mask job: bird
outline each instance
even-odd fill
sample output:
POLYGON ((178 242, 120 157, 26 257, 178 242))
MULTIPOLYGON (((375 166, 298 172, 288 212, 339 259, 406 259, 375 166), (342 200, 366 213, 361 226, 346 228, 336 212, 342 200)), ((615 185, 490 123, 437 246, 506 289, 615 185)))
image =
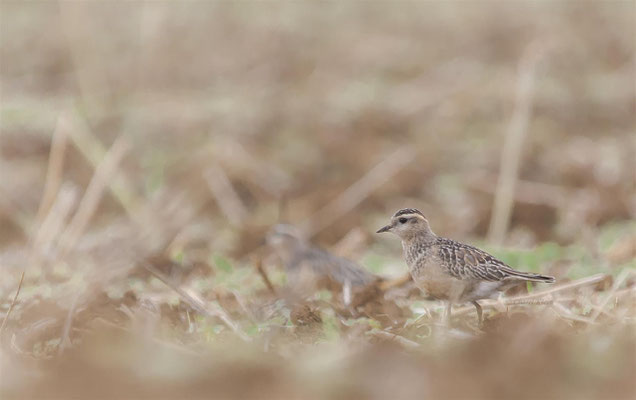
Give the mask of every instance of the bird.
POLYGON ((297 292, 306 292, 324 282, 330 285, 334 284, 344 291, 352 288, 365 287, 380 278, 349 259, 337 256, 309 242, 297 228, 288 224, 276 224, 266 235, 266 242, 274 251, 281 260, 284 266, 290 286, 297 292))
POLYGON ((434 298, 447 301, 445 320, 449 322, 453 304, 472 303, 476 309, 479 325, 482 326, 483 318, 482 308, 478 301, 482 299, 496 298, 511 287, 528 281, 532 282, 555 283, 555 277, 533 273, 518 271, 486 252, 473 246, 436 235, 432 230, 426 217, 421 211, 413 208, 406 208, 397 211, 391 218, 390 223, 375 233, 391 232, 401 239, 404 257, 410 273, 416 285, 424 292, 434 298))

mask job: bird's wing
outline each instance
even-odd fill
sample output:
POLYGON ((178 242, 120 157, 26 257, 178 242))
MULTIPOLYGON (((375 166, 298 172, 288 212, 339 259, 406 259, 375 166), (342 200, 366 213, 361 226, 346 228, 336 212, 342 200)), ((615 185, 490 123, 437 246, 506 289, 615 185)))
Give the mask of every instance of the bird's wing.
POLYGON ((515 271, 507 265, 486 252, 469 245, 457 242, 450 239, 439 238, 437 245, 439 256, 445 269, 453 276, 460 279, 477 279, 487 281, 500 281, 512 276, 515 271))
POLYGON ((344 258, 339 257, 319 248, 312 248, 305 261, 310 265, 317 274, 328 277, 333 281, 343 284, 347 282, 354 286, 362 286, 371 282, 375 279, 374 275, 369 272, 354 262, 344 258))
POLYGON ((362 286, 371 282, 375 279, 374 275, 356 263, 350 260, 330 254, 328 254, 329 266, 330 275, 332 279, 342 284, 348 283, 354 286, 362 286))
POLYGON ((377 278, 374 275, 359 265, 347 259, 340 259, 340 262, 334 270, 335 275, 334 277, 342 283, 348 282, 354 286, 361 286, 369 284, 377 278))

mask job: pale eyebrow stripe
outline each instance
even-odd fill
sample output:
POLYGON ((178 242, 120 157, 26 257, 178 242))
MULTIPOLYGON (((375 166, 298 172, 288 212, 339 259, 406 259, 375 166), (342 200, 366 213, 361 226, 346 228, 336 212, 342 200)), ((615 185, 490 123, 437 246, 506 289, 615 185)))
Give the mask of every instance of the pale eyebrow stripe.
POLYGON ((411 214, 403 214, 396 217, 397 219, 404 218, 410 219, 410 218, 414 217, 422 219, 425 219, 421 215, 413 213, 411 214))
POLYGON ((409 208, 405 208, 407 209, 402 209, 395 213, 394 216, 395 217, 402 216, 400 215, 414 214, 418 214, 423 216, 423 215, 420 210, 409 208))

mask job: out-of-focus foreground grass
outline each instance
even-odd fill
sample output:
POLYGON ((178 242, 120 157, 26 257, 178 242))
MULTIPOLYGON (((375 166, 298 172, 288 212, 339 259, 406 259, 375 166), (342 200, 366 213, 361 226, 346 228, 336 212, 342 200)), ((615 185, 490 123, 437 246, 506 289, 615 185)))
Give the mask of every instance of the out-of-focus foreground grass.
POLYGON ((255 3, 203 2, 1 2, 0 7, 0 322, 0 392, 3 398, 418 398, 621 399, 636 396, 636 346, 634 336, 636 245, 635 5, 632 1, 511 3, 426 2, 321 4, 296 2, 255 3), (277 221, 294 222, 318 243, 390 279, 406 272, 397 241, 370 235, 403 205, 423 209, 437 233, 481 245, 518 269, 552 274, 558 278, 552 295, 531 297, 549 287, 528 287, 527 303, 488 308, 484 331, 477 330, 472 310, 458 308, 450 330, 438 324, 442 304, 425 298, 409 283, 370 296, 360 307, 343 307, 340 293, 323 290, 311 294, 306 307, 293 308, 283 297, 286 276, 260 245, 264 232, 277 221), (23 272, 20 294, 13 302, 23 272))

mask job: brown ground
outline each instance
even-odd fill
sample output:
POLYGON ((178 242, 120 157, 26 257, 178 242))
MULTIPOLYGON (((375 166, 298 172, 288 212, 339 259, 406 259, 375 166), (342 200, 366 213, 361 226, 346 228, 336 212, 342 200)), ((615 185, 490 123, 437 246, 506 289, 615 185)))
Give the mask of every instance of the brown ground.
MULTIPOLYGON (((135 398, 383 399, 390 398, 516 399, 630 399, 636 397, 636 347, 634 331, 636 270, 635 4, 631 1, 510 3, 402 2, 303 3, 157 2, 102 3, 2 1, 0 9, 0 322, 0 398, 135 398), (437 233, 483 246, 517 268, 557 276, 551 299, 540 295, 518 304, 487 307, 484 331, 477 330, 473 309, 457 307, 451 329, 438 324, 443 305, 422 296, 410 283, 384 285, 405 273, 397 240, 372 236, 396 209, 407 206, 424 210, 437 233), (265 230, 278 221, 292 222, 309 232, 316 243, 360 262, 388 280, 354 293, 353 306, 344 306, 340 290, 321 290, 298 306, 286 300, 285 278, 277 262, 260 247, 265 230), (525 135, 519 156, 510 158, 504 170, 520 163, 503 241, 490 229, 502 158, 515 152, 505 144, 518 127, 525 135), (23 270, 22 290, 7 318, 23 270)), ((527 287, 509 295, 527 296, 527 287)), ((550 287, 534 287, 531 296, 550 287)))

